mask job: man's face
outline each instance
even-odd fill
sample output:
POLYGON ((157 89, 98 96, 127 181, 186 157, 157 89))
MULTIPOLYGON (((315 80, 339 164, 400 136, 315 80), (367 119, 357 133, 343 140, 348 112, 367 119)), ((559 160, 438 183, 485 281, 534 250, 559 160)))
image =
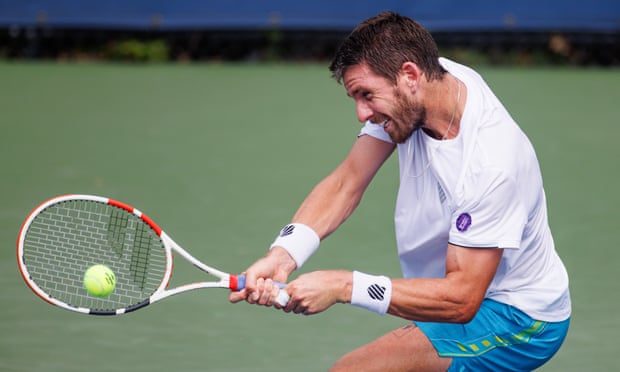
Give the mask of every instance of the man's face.
POLYGON ((422 104, 415 99, 407 85, 400 78, 395 86, 385 78, 373 73, 364 63, 347 69, 342 79, 348 96, 354 99, 356 105, 358 120, 363 123, 369 121, 381 125, 395 143, 404 143, 414 131, 420 129, 425 123, 426 113, 422 104))

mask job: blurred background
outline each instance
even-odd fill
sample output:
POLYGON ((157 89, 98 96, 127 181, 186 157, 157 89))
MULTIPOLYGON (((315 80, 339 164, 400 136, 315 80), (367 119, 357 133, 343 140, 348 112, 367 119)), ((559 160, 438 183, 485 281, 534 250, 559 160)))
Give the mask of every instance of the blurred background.
MULTIPOLYGON (((408 322, 340 304, 319 315, 305 317, 250 305, 229 303, 227 290, 193 291, 121 317, 91 317, 53 308, 32 294, 19 275, 14 246, 24 217, 42 201, 60 194, 81 193, 106 196, 137 206, 196 257, 224 271, 241 272, 262 255, 312 187, 342 160, 359 132, 354 104, 331 78, 327 66, 340 41, 361 21, 387 8, 415 18, 433 32, 443 55, 477 69, 535 145, 542 170, 554 240, 570 274, 573 314, 570 333, 562 349, 541 371, 549 372, 618 371, 616 338, 620 331, 617 314, 620 303, 618 231, 620 135, 620 0, 417 0, 411 1, 287 0, 0 0, 0 341, 0 372, 218 371, 325 371, 343 354, 408 322)), ((372 182, 355 214, 334 234, 322 242, 320 250, 292 277, 311 270, 342 269, 401 277, 394 239, 393 215, 398 181, 398 163, 393 155, 372 182)), ((203 279, 201 274, 177 261, 172 286, 203 279)))
POLYGON ((135 0, 131 1, 59 0, 1 0, 0 5, 0 58, 99 59, 146 61, 242 60, 247 61, 283 59, 290 60, 317 60, 331 57, 340 40, 360 21, 385 9, 393 10, 416 19, 429 29, 446 55, 456 53, 475 62, 528 64, 563 63, 578 65, 615 65, 620 63, 620 2, 616 0, 511 0, 497 1, 489 0, 343 1, 318 0, 312 1, 254 0, 135 0))

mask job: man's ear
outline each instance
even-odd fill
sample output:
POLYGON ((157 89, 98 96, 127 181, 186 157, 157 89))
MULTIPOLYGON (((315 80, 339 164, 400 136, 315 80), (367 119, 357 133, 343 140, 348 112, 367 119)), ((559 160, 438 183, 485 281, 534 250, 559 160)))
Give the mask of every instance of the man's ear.
POLYGON ((410 89, 411 93, 415 93, 419 87, 420 81, 422 78, 422 72, 420 68, 415 63, 411 62, 406 62, 401 66, 400 73, 400 78, 403 79, 403 83, 410 89))

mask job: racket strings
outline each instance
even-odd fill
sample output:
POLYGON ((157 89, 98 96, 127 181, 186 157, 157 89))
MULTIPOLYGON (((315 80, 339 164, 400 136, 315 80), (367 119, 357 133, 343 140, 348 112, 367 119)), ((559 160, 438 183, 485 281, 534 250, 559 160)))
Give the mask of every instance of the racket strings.
POLYGON ((147 283, 147 273, 151 249, 151 238, 150 229, 145 225, 141 223, 136 230, 135 239, 132 252, 130 270, 134 281, 140 288, 143 291, 147 283))
POLYGON ((112 249, 117 253, 119 257, 122 257, 122 253, 124 244, 125 236, 122 232, 128 225, 129 218, 127 213, 123 213, 123 211, 119 209, 111 211, 108 231, 109 233, 109 239, 112 249))
POLYGON ((33 220, 25 236, 23 258, 24 263, 32 280, 49 296, 73 306, 104 310, 126 308, 148 298, 160 285, 165 275, 166 267, 166 256, 162 241, 151 228, 137 216, 122 209, 99 202, 77 200, 59 203, 46 208, 33 220), (105 264, 113 270, 117 279, 116 288, 110 296, 102 299, 89 295, 83 287, 83 274, 93 264, 105 264))

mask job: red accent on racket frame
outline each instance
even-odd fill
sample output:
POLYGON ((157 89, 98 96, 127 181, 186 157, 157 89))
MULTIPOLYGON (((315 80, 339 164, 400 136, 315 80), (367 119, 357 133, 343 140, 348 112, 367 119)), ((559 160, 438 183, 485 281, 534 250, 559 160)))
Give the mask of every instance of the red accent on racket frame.
POLYGON ((158 236, 161 236, 162 230, 151 218, 144 214, 142 214, 141 217, 141 219, 145 222, 155 231, 158 236))
POLYGON ((108 204, 113 206, 118 207, 127 211, 131 213, 134 213, 134 209, 133 207, 129 205, 116 200, 110 199, 108 199, 108 204))
MULTIPOLYGON (((113 199, 108 199, 108 204, 125 210, 133 214, 137 214, 135 208, 129 205, 113 199)), ((145 222, 155 231, 158 236, 161 236, 162 230, 152 219, 143 213, 139 212, 140 214, 140 218, 145 222)))

